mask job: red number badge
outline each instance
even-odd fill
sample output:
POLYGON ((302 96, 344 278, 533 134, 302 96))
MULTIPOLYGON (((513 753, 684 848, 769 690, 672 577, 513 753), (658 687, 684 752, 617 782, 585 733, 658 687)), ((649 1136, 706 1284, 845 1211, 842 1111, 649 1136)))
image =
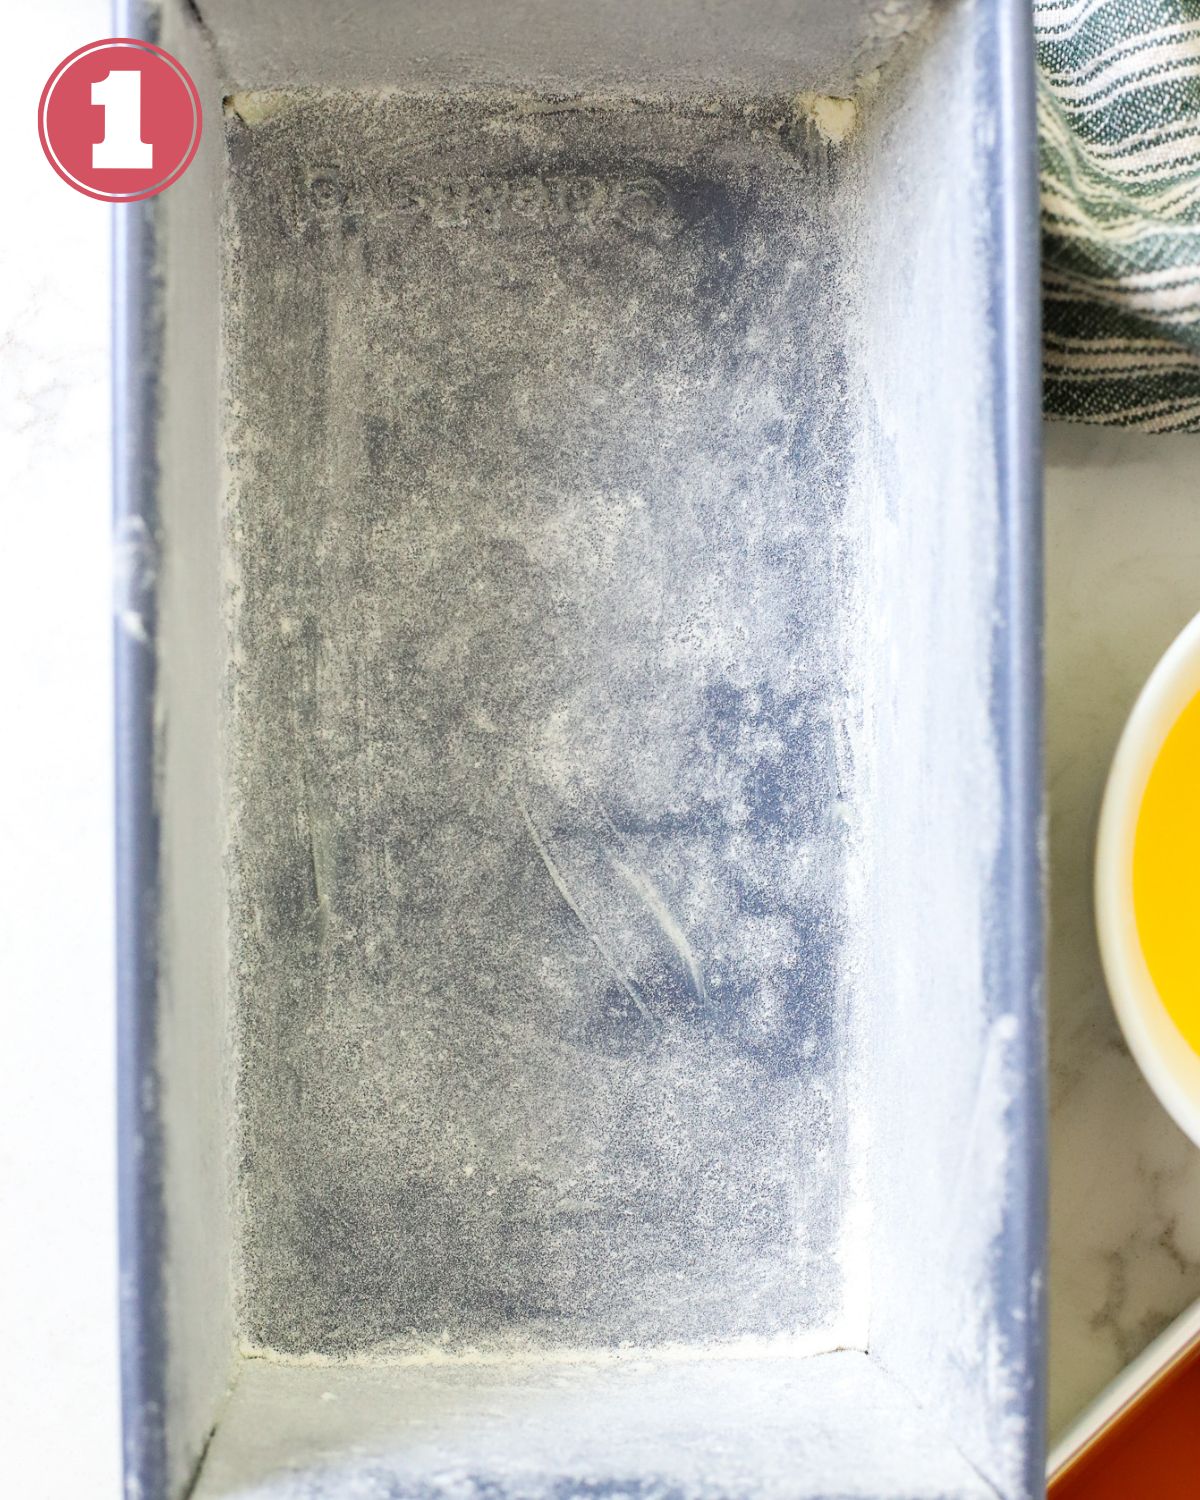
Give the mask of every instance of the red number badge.
POLYGON ((70 55, 55 69, 43 91, 39 108, 39 133, 43 150, 57 173, 81 194, 108 201, 132 201, 153 196, 175 182, 189 166, 199 146, 202 124, 201 104, 194 82, 176 58, 155 45, 135 39, 112 38, 89 44, 70 55))

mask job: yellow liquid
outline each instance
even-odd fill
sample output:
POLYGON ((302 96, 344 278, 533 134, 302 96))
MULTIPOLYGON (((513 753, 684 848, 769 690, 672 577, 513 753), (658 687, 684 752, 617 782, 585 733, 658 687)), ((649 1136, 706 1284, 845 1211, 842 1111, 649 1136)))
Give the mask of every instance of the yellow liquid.
POLYGON ((1194 1050, 1200 1053, 1200 696, 1194 696, 1169 732, 1149 777, 1136 825, 1133 858, 1133 889, 1136 926, 1146 962, 1159 995, 1176 1026, 1194 1050))

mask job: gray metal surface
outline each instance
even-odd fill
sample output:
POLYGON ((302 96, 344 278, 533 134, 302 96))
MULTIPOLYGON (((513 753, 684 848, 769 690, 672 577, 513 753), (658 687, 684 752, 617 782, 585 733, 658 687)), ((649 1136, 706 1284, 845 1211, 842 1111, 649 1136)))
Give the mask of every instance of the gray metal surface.
POLYGON ((843 1298, 837 1247, 848 1189, 846 1080, 853 1068, 840 957, 855 770, 850 745, 854 612, 841 536, 848 445, 840 424, 844 353, 829 320, 803 314, 835 298, 839 271, 826 213, 828 152, 781 102, 726 100, 715 114, 672 109, 531 111, 507 98, 448 103, 317 95, 249 128, 232 115, 233 242, 227 335, 236 421, 230 455, 236 546, 234 952, 241 998, 248 1328, 270 1348, 340 1352, 395 1338, 476 1340, 515 1324, 539 1339, 615 1343, 836 1326, 843 1298))
POLYGON ((339 87, 424 84, 434 87, 501 84, 547 91, 612 86, 625 93, 717 85, 765 94, 806 89, 831 94, 850 94, 863 74, 882 64, 928 9, 928 0, 662 0, 646 5, 617 0, 546 4, 541 0, 446 0, 434 6, 421 0, 340 0, 335 7, 322 0, 291 0, 283 14, 274 0, 199 0, 198 8, 222 56, 227 74, 240 87, 318 82, 339 87))

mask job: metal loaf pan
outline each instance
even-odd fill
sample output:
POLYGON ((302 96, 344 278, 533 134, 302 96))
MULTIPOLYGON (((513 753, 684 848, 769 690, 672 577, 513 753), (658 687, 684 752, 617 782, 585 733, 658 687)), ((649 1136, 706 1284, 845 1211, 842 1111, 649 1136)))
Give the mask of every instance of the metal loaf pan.
POLYGON ((913 1500, 1034 1495, 1041 1475, 1041 1128, 1036 228, 1028 18, 1017 0, 880 5, 763 0, 342 4, 167 0, 120 23, 177 54, 198 83, 207 119, 197 162, 163 197, 119 212, 118 465, 123 1313, 128 1494, 141 1500, 618 1496, 913 1500))

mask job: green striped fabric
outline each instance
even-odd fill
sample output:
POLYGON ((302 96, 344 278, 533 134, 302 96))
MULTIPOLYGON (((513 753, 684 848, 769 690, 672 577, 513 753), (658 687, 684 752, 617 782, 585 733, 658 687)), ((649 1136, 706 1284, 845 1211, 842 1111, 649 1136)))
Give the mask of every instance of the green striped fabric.
POLYGON ((1135 427, 1149 431, 1200 431, 1200 0, 1033 0, 1039 69, 1038 100, 1042 195, 1045 410, 1051 416, 1135 427))

